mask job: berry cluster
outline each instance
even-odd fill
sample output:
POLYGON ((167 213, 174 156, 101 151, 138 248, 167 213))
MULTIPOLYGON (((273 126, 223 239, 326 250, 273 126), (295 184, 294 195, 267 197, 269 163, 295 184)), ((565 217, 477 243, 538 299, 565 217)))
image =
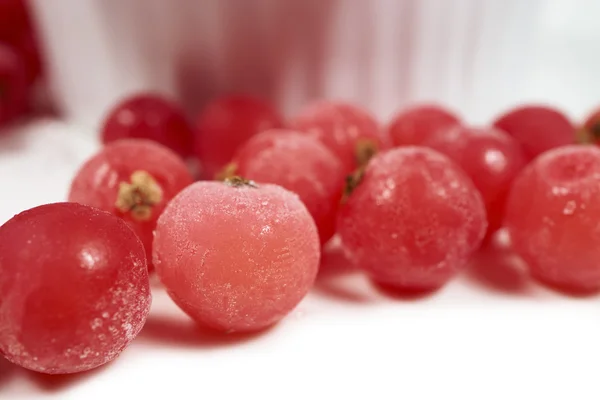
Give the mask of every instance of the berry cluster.
POLYGON ((105 146, 76 172, 66 203, 44 205, 18 214, 0 228, 0 350, 9 361, 44 373, 72 373, 94 368, 115 358, 141 330, 150 308, 149 271, 154 270, 175 303, 196 321, 222 332, 256 331, 272 325, 289 313, 311 289, 318 271, 322 247, 337 233, 347 258, 377 283, 397 291, 437 290, 464 268, 477 250, 492 241, 498 229, 507 228, 514 251, 525 260, 533 277, 558 288, 586 292, 600 289, 600 148, 575 144, 576 138, 593 143, 600 134, 600 113, 591 117, 579 132, 560 112, 546 107, 526 106, 505 114, 488 127, 469 127, 448 111, 436 106, 417 106, 397 114, 385 130, 366 110, 341 102, 317 102, 286 122, 269 104, 247 96, 227 96, 210 103, 191 125, 177 105, 157 95, 141 94, 119 103, 109 114, 101 133, 105 146), (200 160, 202 180, 196 183, 185 162, 191 157, 200 160))
POLYGON ((0 126, 1 126, 17 117, 27 110, 30 93, 33 89, 42 72, 42 65, 31 20, 25 0, 0 0, 0 126))

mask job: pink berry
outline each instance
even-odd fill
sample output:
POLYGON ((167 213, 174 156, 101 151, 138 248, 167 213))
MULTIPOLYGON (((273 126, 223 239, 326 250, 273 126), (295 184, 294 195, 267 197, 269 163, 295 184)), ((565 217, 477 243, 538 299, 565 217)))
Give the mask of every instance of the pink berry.
POLYGON ((506 132, 517 140, 523 148, 525 153, 529 160, 550 149, 574 143, 576 135, 574 127, 565 115, 554 109, 542 106, 523 106, 506 113, 498 118, 494 123, 494 126, 506 132))
POLYGON ((505 223, 511 236, 511 243, 518 254, 526 261, 533 276, 542 281, 562 288, 579 291, 600 290, 600 201, 600 149, 594 146, 582 146, 572 145, 548 151, 528 165, 516 179, 511 190, 507 203, 505 223))
POLYGON ((341 209, 338 222, 338 229, 345 251, 377 282, 403 290, 428 290, 440 287, 465 265, 471 255, 479 246, 484 236, 487 226, 485 210, 481 196, 465 173, 447 157, 431 149, 410 146, 395 149, 376 155, 367 166, 364 174, 341 209))
POLYGON ((19 115, 26 108, 27 92, 27 80, 23 61, 13 49, 0 43, 0 126, 8 122, 19 115))
POLYGON ((183 191, 171 201, 158 221, 154 243, 154 263, 158 274, 173 300, 194 319, 214 329, 225 331, 250 331, 262 329, 278 321, 291 311, 306 294, 314 282, 318 268, 320 253, 319 239, 315 225, 307 210, 296 195, 278 186, 266 184, 258 186, 251 182, 232 177, 228 182, 197 182, 183 191))
POLYGON ((147 255, 151 257, 151 248, 156 221, 168 202, 180 191, 193 182, 192 178, 183 161, 174 153, 165 147, 151 141, 139 139, 128 139, 114 142, 106 146, 83 165, 76 175, 72 183, 69 195, 69 201, 90 205, 111 212, 127 221, 140 238, 146 249, 147 255))
POLYGON ((267 103, 256 98, 239 95, 233 95, 220 98, 209 104, 198 117, 197 124, 197 134, 195 144, 195 153, 202 163, 204 175, 211 179, 231 160, 237 148, 259 132, 283 126, 282 118, 277 110, 267 103))
POLYGON ((122 139, 150 139, 167 147, 184 157, 191 155, 193 148, 193 129, 178 106, 165 98, 155 94, 143 93, 126 98, 115 106, 109 113, 102 128, 102 140, 105 144, 122 139))
POLYGON ((482 195, 486 208, 488 219, 488 234, 492 234, 501 227, 503 218, 505 202, 513 180, 526 164, 526 159, 518 142, 507 134, 495 128, 472 128, 456 125, 438 132, 423 144, 446 155, 459 165, 473 181, 476 187, 482 195))
POLYGON ((325 147, 319 142, 302 134, 293 131, 281 130, 270 130, 262 133, 254 137, 238 150, 232 164, 236 174, 260 183, 270 183, 279 185, 298 194, 314 219, 318 229, 322 245, 334 235, 337 209, 341 199, 345 178, 345 172, 339 160, 325 147))
POLYGON ((31 370, 52 374, 75 373, 95 368, 116 358, 136 336, 143 326, 149 311, 151 300, 144 248, 134 232, 119 218, 98 209, 74 203, 57 203, 37 207, 19 214, 0 227, 0 351, 9 361, 31 370))
POLYGON ((310 105, 292 120, 290 124, 294 129, 302 132, 320 141, 334 154, 342 161, 346 173, 350 173, 362 164, 361 156, 364 146, 382 150, 389 147, 389 139, 373 116, 366 111, 353 105, 339 102, 321 101, 310 105))
POLYGON ((420 105, 401 111, 393 117, 388 129, 391 140, 394 146, 421 145, 439 131, 460 123, 459 119, 454 115, 441 107, 434 105, 420 105))

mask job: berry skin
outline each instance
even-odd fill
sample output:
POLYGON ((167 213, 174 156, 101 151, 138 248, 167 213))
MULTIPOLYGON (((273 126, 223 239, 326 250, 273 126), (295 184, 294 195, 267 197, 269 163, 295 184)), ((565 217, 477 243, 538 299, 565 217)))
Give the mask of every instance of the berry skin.
POLYGON ((140 139, 127 139, 114 142, 106 146, 84 164, 77 173, 71 185, 69 201, 90 205, 112 213, 127 221, 140 238, 146 249, 149 261, 151 259, 151 248, 156 221, 167 203, 171 199, 184 188, 194 181, 183 161, 174 153, 165 147, 154 142, 140 139))
POLYGON ((413 145, 421 145, 440 130, 443 130, 454 125, 460 124, 460 120, 454 115, 441 107, 434 105, 422 105, 409 108, 400 112, 393 117, 388 129, 391 140, 394 147, 413 145))
POLYGON ((17 37, 23 32, 31 29, 25 0, 0 0, 0 41, 3 42, 9 41, 10 42, 17 37))
POLYGON ((169 148, 183 157, 189 156, 193 149, 193 131, 182 111, 172 102, 158 95, 147 93, 143 93, 126 98, 115 106, 109 113, 102 128, 102 142, 106 144, 122 139, 149 139, 169 148))
POLYGON ((511 190, 507 203, 505 224, 510 234, 513 248, 528 263, 531 274, 539 280, 564 289, 577 291, 600 290, 600 204, 597 200, 600 196, 600 149, 594 146, 571 145, 555 149, 545 153, 528 165, 516 179, 511 190))
POLYGON ((263 131, 283 127, 283 120, 279 112, 266 102, 253 97, 238 95, 232 95, 220 98, 207 105, 197 119, 197 128, 195 144, 195 153, 202 164, 204 176, 211 179, 231 160, 236 150, 251 137, 263 131))
POLYGON ((22 59, 13 49, 0 43, 0 126, 8 122, 18 116, 25 109, 27 97, 27 80, 22 59))
POLYGON ((565 115, 554 109, 543 106, 522 106, 504 114, 497 119, 494 123, 494 127, 501 129, 513 137, 521 144, 528 159, 531 160, 540 154, 550 149, 574 143, 576 137, 575 128, 565 115))
POLYGON ((378 150, 383 150, 389 148, 389 140, 386 133, 381 129, 377 121, 367 111, 350 104, 328 101, 321 101, 308 106, 290 122, 290 126, 294 129, 315 138, 321 142, 342 161, 346 173, 350 173, 361 165, 361 154, 366 146, 378 150))
POLYGON ((307 293, 316 278, 320 255, 319 237, 314 223, 305 207, 296 195, 276 185, 257 185, 239 178, 231 178, 228 182, 202 181, 189 186, 171 201, 158 221, 154 243, 154 262, 157 273, 173 300, 195 320, 215 329, 228 332, 259 330, 277 322, 291 311, 307 293))
POLYGON ((238 150, 232 164, 236 174, 260 183, 270 183, 279 185, 299 195, 314 219, 318 229, 322 245, 334 235, 337 209, 342 195, 345 177, 345 172, 340 162, 329 150, 316 140, 299 133, 288 130, 271 130, 260 134, 252 138, 238 150))
POLYGON ((145 254, 142 244, 132 230, 119 218, 98 209, 74 203, 57 203, 37 207, 19 214, 0 227, 0 322, 0 352, 10 361, 27 369, 50 374, 76 373, 95 368, 116 358, 140 331, 148 315, 151 299, 145 254))
POLYGON ((423 144, 447 156, 459 165, 473 181, 476 187, 482 195, 486 208, 488 219, 488 237, 502 226, 505 202, 514 179, 526 164, 526 158, 518 142, 507 134, 495 128, 472 128, 456 125, 438 132, 423 144))
POLYGON ((487 226, 485 210, 481 196, 465 173, 447 157, 431 149, 409 146, 386 151, 375 156, 367 166, 361 181, 354 189, 341 208, 338 223, 338 230, 344 249, 359 267, 367 271, 376 282, 402 290, 427 290, 439 288, 464 266, 473 252, 478 248, 484 236, 487 226))

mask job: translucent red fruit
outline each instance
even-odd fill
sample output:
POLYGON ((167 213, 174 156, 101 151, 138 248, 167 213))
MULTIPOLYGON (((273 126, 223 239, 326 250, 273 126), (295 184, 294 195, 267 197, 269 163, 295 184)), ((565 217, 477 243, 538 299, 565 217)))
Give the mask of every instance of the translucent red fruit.
POLYGON ((210 327, 224 331, 253 331, 266 327, 278 321, 291 311, 307 293, 316 278, 320 254, 319 237, 311 216, 296 195, 278 186, 266 184, 258 186, 235 180, 229 183, 204 181, 193 184, 173 199, 159 219, 154 242, 154 263, 158 274, 173 300, 194 319, 210 327))
POLYGON ((314 139, 294 131, 284 130, 271 130, 255 136, 239 149, 232 163, 232 168, 237 174, 260 183, 270 183, 279 185, 293 192, 297 193, 310 212, 316 223, 323 244, 334 235, 337 209, 341 199, 345 178, 345 172, 339 160, 323 145, 314 139))
POLYGON ((0 0, 0 41, 4 42, 7 41, 11 41, 25 31, 30 29, 29 18, 25 0, 0 0))
POLYGON ((126 98, 115 106, 109 113, 104 122, 102 129, 102 140, 104 144, 123 139, 148 139, 159 143, 171 149, 183 157, 192 154, 193 146, 193 131, 182 111, 178 106, 165 98, 155 94, 143 93, 126 98))
POLYGON ((487 226, 484 204, 480 195, 471 181, 458 166, 445 156, 431 149, 410 146, 395 149, 376 155, 369 163, 361 180, 341 208, 338 223, 338 229, 345 251, 377 282, 403 290, 428 290, 440 287, 465 265, 471 255, 479 246, 484 236, 487 226))
POLYGON ((27 79, 23 62, 19 55, 11 48, 0 43, 0 126, 16 117, 25 109, 27 97, 27 79))
POLYGON ((257 133, 274 128, 279 128, 283 126, 283 120, 278 111, 269 104, 259 99, 247 96, 237 95, 232 95, 220 98, 207 105, 197 119, 197 134, 195 142, 195 153, 202 164, 204 176, 211 179, 231 160, 237 148, 257 133))
POLYGON ((106 146, 84 164, 77 173, 71 185, 69 201, 90 205, 110 212, 126 220, 141 239, 150 258, 154 227, 158 218, 168 201, 184 188, 193 182, 192 177, 180 157, 167 148, 152 141, 137 139, 115 141, 106 146))
POLYGON ((511 237, 511 243, 516 251, 527 263, 533 276, 540 280, 562 288, 579 291, 600 290, 600 206, 600 149, 594 146, 582 146, 572 145, 552 150, 542 155, 525 168, 515 181, 511 190, 507 204, 505 222, 511 237))
POLYGON ((395 147, 411 145, 420 145, 439 131, 449 127, 460 123, 459 119, 454 115, 440 106, 432 105, 419 105, 401 111, 393 117, 388 130, 392 143, 395 147))
POLYGON ((574 127, 567 117, 557 110, 543 106, 523 106, 512 110, 499 117, 494 123, 494 126, 506 132, 513 137, 521 144, 528 159, 532 159, 544 152, 553 148, 562 146, 574 143, 576 136, 574 127))
POLYGON ((0 227, 0 351, 9 361, 31 370, 52 374, 74 373, 92 369, 112 360, 133 340, 142 327, 148 314, 151 300, 146 262, 143 246, 132 230, 119 218, 98 209, 73 203, 58 203, 37 207, 19 214, 0 227))
POLYGON ((376 119, 365 110, 350 104, 328 101, 321 101, 310 105, 298 114, 290 123, 291 127, 320 141, 342 161, 345 170, 348 174, 358 167, 360 163, 360 153, 365 146, 381 150, 389 147, 389 140, 386 133, 381 129, 376 119))
POLYGON ((518 142, 507 134, 495 128, 473 128, 456 125, 440 131, 423 144, 448 156, 460 166, 473 181, 476 187, 482 195, 486 208, 488 219, 488 233, 491 234, 501 227, 503 218, 505 202, 514 179, 526 164, 526 158, 518 142))

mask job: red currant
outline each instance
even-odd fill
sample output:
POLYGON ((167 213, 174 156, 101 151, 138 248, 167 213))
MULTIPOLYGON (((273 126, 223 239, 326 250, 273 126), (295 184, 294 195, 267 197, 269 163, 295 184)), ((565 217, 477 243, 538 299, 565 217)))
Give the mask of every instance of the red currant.
POLYGON ((470 128, 457 125, 440 131, 423 144, 448 156, 460 166, 473 181, 476 187, 481 193, 485 203, 488 217, 488 233, 491 234, 501 227, 503 217, 505 202, 513 180, 526 163, 526 158, 518 142, 507 134, 495 128, 470 128))
POLYGON ((191 155, 193 148, 193 131, 182 111, 172 102, 156 94, 144 93, 126 98, 116 105, 109 113, 102 128, 102 141, 106 144, 121 139, 150 139, 167 147, 184 157, 191 155))
POLYGON ((436 105, 420 105, 401 111, 393 117, 388 129, 391 140, 394 146, 420 145, 426 141, 438 131, 460 123, 459 119, 454 115, 448 111, 436 105))
POLYGON ((211 181, 197 182, 183 191, 171 201, 158 221, 154 243, 154 263, 158 274, 173 300, 195 320, 222 331, 247 331, 258 330, 277 322, 292 310, 306 294, 316 278, 320 254, 319 239, 315 225, 309 213, 296 195, 276 185, 258 185, 240 178, 230 178, 226 183, 211 181))
POLYGON ((506 132, 517 140, 523 148, 525 153, 529 160, 550 149, 574 143, 576 136, 574 127, 564 114, 554 109, 543 106, 523 106, 508 112, 501 116, 494 122, 494 126, 506 132))
POLYGON ((597 200, 600 196, 600 149, 594 146, 582 146, 572 145, 548 151, 528 165, 516 179, 511 190, 507 204, 505 222, 511 237, 511 242, 515 250, 527 263, 533 276, 544 282, 567 289, 587 291, 600 289, 600 204, 597 200))
POLYGON ((30 28, 29 18, 25 0, 0 0, 0 41, 11 41, 30 28))
POLYGON ((233 95, 220 98, 209 104, 198 117, 197 124, 197 134, 195 144, 195 152, 202 164, 204 176, 212 179, 232 158, 238 147, 259 132, 283 126, 282 116, 271 105, 259 99, 240 95, 233 95))
POLYGON ((69 195, 69 201, 90 205, 110 212, 121 217, 128 222, 141 239, 146 249, 147 254, 151 257, 151 246, 156 222, 168 201, 193 181, 193 180, 182 159, 165 147, 154 142, 140 139, 126 139, 111 143, 86 162, 77 173, 72 183, 69 195))
POLYGON ((359 154, 365 146, 381 150, 389 147, 389 140, 386 133, 381 129, 375 118, 366 111, 353 105, 339 102, 323 101, 310 105, 291 121, 290 125, 295 129, 313 137, 320 141, 342 161, 346 173, 350 173, 358 167, 361 162, 359 154))
POLYGON ((428 290, 440 287, 465 265, 471 255, 480 245, 487 227, 485 208, 481 196, 471 181, 458 166, 445 156, 431 149, 409 146, 391 150, 378 154, 369 162, 362 177, 340 210, 338 229, 345 251, 377 282, 400 289, 409 290, 428 290))
POLYGON ((329 150, 316 140, 293 131, 277 130, 270 130, 262 133, 252 138, 238 150, 232 164, 235 173, 261 183, 270 183, 279 185, 298 194, 315 220, 320 236, 322 245, 333 236, 335 229, 335 217, 342 194, 345 176, 345 172, 340 162, 329 150))
POLYGON ((19 115, 25 109, 27 97, 27 81, 23 61, 13 49, 0 43, 0 125, 6 123, 19 115))
POLYGON ((31 370, 52 374, 76 373, 94 368, 115 359, 140 331, 148 315, 151 299, 145 254, 142 244, 133 231, 119 218, 98 209, 74 203, 58 203, 37 207, 19 214, 0 227, 0 351, 9 361, 31 370))

